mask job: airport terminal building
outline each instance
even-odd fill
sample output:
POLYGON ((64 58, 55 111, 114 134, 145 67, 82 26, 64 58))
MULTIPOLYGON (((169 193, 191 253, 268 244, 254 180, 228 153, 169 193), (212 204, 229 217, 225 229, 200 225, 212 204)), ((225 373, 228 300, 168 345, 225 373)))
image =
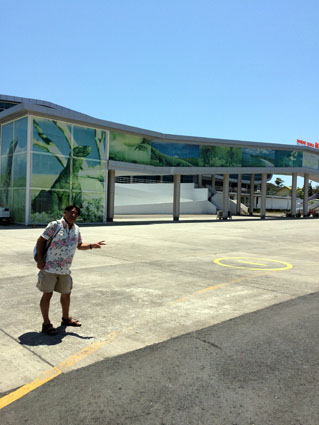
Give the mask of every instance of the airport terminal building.
MULTIPOLYGON (((251 198, 249 208, 251 212, 255 184, 260 182, 260 217, 266 218, 266 183, 272 174, 292 175, 291 215, 296 217, 296 196, 297 176, 303 176, 306 189, 310 180, 319 181, 319 150, 305 146, 170 135, 101 120, 49 102, 31 99, 0 95, 0 204, 10 208, 14 222, 24 224, 43 224, 60 217, 65 206, 71 203, 78 204, 82 209, 81 220, 87 223, 105 223, 113 220, 116 180, 120 176, 125 176, 133 182, 137 175, 162 181, 172 179, 171 212, 175 221, 180 218, 181 182, 193 181, 195 175, 197 183, 202 181, 202 176, 210 179, 210 188, 213 194, 217 177, 223 181, 222 210, 225 218, 229 210, 229 182, 235 182, 237 193, 237 214, 241 211, 240 199, 243 185, 249 186, 251 198)), ((302 208, 305 216, 308 212, 307 189, 302 208)))

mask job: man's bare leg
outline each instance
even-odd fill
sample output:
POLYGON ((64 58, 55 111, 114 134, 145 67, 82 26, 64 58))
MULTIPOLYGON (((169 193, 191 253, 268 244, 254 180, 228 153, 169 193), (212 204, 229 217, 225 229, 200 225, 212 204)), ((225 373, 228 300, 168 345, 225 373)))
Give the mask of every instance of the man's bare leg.
POLYGON ((70 298, 70 294, 61 294, 61 299, 60 297, 62 308, 62 320, 61 325, 68 326, 81 326, 81 323, 77 320, 69 316, 70 298))
POLYGON ((40 307, 43 318, 44 325, 50 324, 49 316, 49 312, 50 302, 53 292, 49 292, 51 293, 43 293, 42 297, 40 301, 40 307))
POLYGON ((70 294, 61 294, 60 301, 61 301, 62 311, 62 316, 64 319, 68 319, 69 317, 70 299, 70 294))

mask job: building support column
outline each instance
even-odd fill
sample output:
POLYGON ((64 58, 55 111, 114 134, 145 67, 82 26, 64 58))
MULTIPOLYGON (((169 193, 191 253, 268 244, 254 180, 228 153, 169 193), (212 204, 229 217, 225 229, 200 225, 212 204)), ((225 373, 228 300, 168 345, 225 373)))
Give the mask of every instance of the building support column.
POLYGON ((254 203, 254 187, 255 175, 253 174, 251 174, 250 185, 250 192, 249 209, 249 215, 253 215, 254 203))
POLYGON ((239 174, 237 176, 237 198, 236 213, 237 215, 241 215, 241 198, 242 180, 242 176, 243 175, 239 174))
POLYGON ((107 194, 107 222, 113 222, 114 216, 114 210, 115 190, 115 170, 108 170, 107 194))
POLYGON ((202 188, 203 187, 202 180, 202 175, 198 175, 198 188, 202 188))
POLYGON ((292 173, 292 184, 291 203, 291 217, 296 217, 296 208, 297 190, 297 173, 292 173))
POLYGON ((306 173, 304 175, 304 192, 303 209, 303 216, 306 217, 308 216, 308 199, 309 181, 309 175, 310 174, 306 173))
POLYGON ((267 175, 266 173, 262 173, 261 195, 261 200, 260 217, 261 219, 265 219, 266 217, 266 201, 267 183, 267 175))
POLYGON ((173 212, 173 221, 175 222, 179 221, 180 213, 180 191, 181 175, 179 174, 175 174, 174 177, 174 183, 173 212))
POLYGON ((212 191, 216 191, 216 179, 214 174, 212 175, 211 176, 211 185, 212 191))
POLYGON ((33 125, 33 121, 32 117, 28 116, 27 120, 28 120, 27 139, 27 143, 26 166, 26 193, 25 216, 25 225, 27 225, 31 224, 31 183, 32 169, 31 162, 32 140, 33 125))
POLYGON ((229 174, 224 174, 223 185, 223 218, 224 220, 227 219, 228 215, 229 207, 229 174))

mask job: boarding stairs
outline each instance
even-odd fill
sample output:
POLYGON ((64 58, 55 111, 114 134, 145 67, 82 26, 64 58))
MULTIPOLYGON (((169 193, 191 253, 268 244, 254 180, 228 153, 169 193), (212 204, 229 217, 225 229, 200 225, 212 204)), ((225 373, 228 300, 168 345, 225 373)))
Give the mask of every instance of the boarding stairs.
MULTIPOLYGON (((210 185, 206 185, 206 187, 209 191, 209 201, 215 206, 217 210, 222 210, 223 208, 223 192, 218 192, 210 185)), ((233 216, 237 214, 237 202, 229 198, 229 210, 233 216)), ((241 207, 241 214, 244 215, 249 215, 249 211, 247 206, 241 203, 240 205, 241 207)))

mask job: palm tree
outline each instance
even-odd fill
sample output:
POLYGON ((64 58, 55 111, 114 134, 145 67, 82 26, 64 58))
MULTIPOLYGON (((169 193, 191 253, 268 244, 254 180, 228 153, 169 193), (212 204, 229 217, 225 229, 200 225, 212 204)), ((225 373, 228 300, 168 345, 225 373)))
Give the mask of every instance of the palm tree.
POLYGON ((280 178, 278 176, 275 181, 275 183, 278 187, 282 187, 284 182, 285 181, 280 178))

